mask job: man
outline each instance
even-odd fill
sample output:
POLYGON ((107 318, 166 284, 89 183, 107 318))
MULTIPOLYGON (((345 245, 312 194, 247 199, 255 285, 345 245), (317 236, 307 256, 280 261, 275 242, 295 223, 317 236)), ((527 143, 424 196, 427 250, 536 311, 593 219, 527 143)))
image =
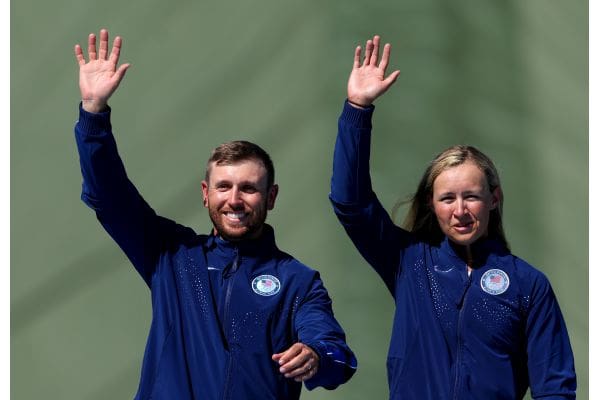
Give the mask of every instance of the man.
POLYGON ((82 100, 75 132, 83 177, 83 201, 94 210, 100 222, 126 254, 151 290, 153 317, 143 363, 137 399, 298 399, 303 381, 309 390, 319 386, 332 389, 347 381, 356 370, 356 359, 346 344, 344 332, 334 318, 330 300, 317 272, 305 266, 276 247, 273 230, 265 221, 268 211, 273 209, 278 190, 270 157, 257 145, 242 141, 223 144, 213 151, 202 184, 203 201, 213 223, 211 235, 196 235, 193 230, 156 215, 129 180, 117 150, 111 127, 108 100, 118 87, 129 65, 123 64, 117 68, 122 40, 116 37, 109 55, 107 30, 101 30, 99 52, 94 34, 89 35, 87 63, 80 45, 75 45, 75 54, 80 67, 79 82, 82 100))

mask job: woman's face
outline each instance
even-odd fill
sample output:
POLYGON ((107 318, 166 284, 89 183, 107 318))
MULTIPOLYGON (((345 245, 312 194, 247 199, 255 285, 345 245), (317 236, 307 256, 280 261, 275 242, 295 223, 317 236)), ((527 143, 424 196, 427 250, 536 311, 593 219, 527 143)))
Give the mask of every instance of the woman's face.
POLYGON ((442 232, 454 243, 467 246, 473 243, 483 236, 487 235, 490 212, 497 207, 499 199, 499 189, 490 192, 486 177, 482 170, 470 160, 462 164, 443 171, 435 180, 433 184, 432 206, 442 232))

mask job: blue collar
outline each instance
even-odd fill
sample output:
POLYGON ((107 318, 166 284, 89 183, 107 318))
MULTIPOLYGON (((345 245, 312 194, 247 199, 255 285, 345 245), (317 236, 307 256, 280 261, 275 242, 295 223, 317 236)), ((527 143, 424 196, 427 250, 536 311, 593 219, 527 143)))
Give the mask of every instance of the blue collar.
MULTIPOLYGON (((509 253, 508 249, 499 241, 495 239, 486 238, 482 238, 471 245, 471 250, 474 264, 473 268, 476 268, 485 264, 491 255, 498 256, 508 255, 509 253)), ((440 247, 441 251, 451 258, 463 263, 466 261, 456 250, 457 245, 452 244, 447 235, 442 242, 440 247)))
POLYGON ((277 249, 275 241, 273 228, 269 224, 264 224, 262 233, 260 238, 237 241, 229 241, 217 235, 215 235, 213 230, 209 236, 206 243, 207 248, 220 250, 225 253, 229 253, 236 250, 241 254, 252 256, 256 256, 272 252, 277 249))

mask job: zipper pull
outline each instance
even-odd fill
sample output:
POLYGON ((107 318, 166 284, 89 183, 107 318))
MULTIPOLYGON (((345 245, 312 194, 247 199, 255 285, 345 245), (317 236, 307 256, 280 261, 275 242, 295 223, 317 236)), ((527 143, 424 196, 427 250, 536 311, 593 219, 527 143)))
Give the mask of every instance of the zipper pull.
POLYGON ((231 266, 232 273, 234 273, 238 270, 239 260, 239 248, 236 247, 235 250, 235 255, 234 259, 232 263, 232 268, 231 266))
POLYGON ((239 251, 237 247, 234 250, 235 255, 233 261, 229 264, 223 269, 222 274, 223 279, 227 279, 238 270, 239 262, 239 251))

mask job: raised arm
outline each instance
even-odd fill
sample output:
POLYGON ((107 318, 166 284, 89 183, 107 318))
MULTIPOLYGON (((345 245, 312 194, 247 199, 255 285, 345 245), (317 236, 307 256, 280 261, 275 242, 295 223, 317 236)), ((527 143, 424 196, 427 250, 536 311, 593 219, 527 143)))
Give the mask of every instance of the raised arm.
POLYGON ((89 61, 85 60, 80 45, 75 45, 75 55, 79 65, 79 83, 82 99, 78 120, 75 126, 75 134, 83 179, 81 199, 94 210, 99 221, 126 254, 145 281, 150 285, 159 255, 169 247, 195 234, 191 229, 183 227, 167 219, 156 215, 154 211, 144 200, 127 176, 123 163, 119 155, 110 120, 111 110, 107 103, 109 99, 118 87, 130 64, 124 64, 117 68, 122 42, 120 37, 115 38, 110 56, 108 52, 108 32, 103 29, 100 33, 100 47, 98 53, 96 47, 96 35, 90 34, 88 38, 88 47, 89 61))
POLYGON ((379 35, 372 39, 367 41, 364 57, 361 64, 361 46, 357 47, 354 53, 354 63, 348 82, 348 98, 338 122, 338 133, 334 153, 330 199, 337 216, 360 253, 382 277, 393 295, 399 263, 401 247, 410 240, 410 234, 396 227, 372 190, 369 167, 372 113, 374 109, 373 102, 390 88, 400 74, 397 70, 386 76, 386 69, 388 65, 391 48, 390 44, 385 45, 379 60, 379 35))
POLYGON ((105 28, 100 31, 100 46, 98 52, 96 46, 96 35, 92 32, 88 37, 88 61, 85 60, 81 46, 77 44, 74 49, 76 58, 79 65, 79 84, 82 102, 82 108, 88 112, 97 113, 106 110, 108 100, 118 87, 126 72, 131 65, 127 63, 123 64, 117 68, 122 44, 122 39, 118 36, 114 39, 112 49, 109 56, 108 49, 109 34, 105 28))
POLYGON ((373 39, 367 41, 364 58, 361 64, 361 46, 355 48, 353 66, 347 83, 347 102, 338 122, 338 134, 334 156, 334 173, 332 179, 332 199, 344 204, 365 204, 371 200, 371 184, 369 172, 370 142, 372 125, 371 120, 374 108, 373 103, 377 98, 387 91, 401 73, 398 69, 385 78, 386 69, 388 65, 391 48, 390 44, 385 44, 380 61, 379 54, 380 38, 376 34, 373 39))

